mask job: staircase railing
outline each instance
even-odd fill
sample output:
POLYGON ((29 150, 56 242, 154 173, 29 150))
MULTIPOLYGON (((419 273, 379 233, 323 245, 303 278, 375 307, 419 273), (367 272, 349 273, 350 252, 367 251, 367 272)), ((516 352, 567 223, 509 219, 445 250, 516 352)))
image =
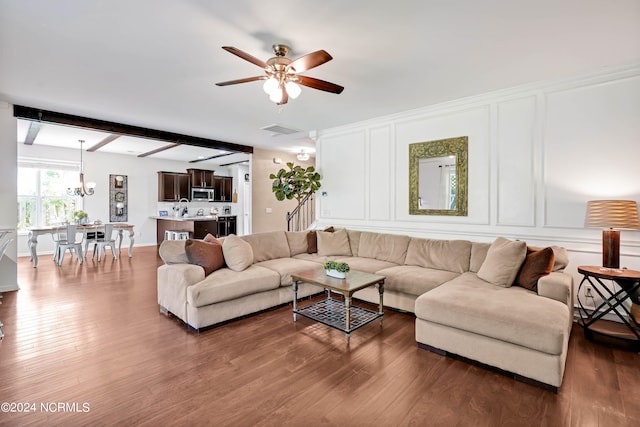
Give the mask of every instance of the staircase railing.
POLYGON ((308 228, 315 220, 315 198, 314 193, 308 193, 301 201, 300 203, 291 213, 287 212, 287 231, 302 231, 308 228))

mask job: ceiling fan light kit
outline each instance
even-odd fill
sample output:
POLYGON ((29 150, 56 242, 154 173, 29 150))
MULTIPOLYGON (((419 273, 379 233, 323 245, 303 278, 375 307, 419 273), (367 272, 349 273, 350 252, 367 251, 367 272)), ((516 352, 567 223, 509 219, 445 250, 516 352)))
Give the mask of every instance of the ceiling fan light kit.
POLYGON ((271 101, 279 105, 287 104, 289 98, 296 99, 302 92, 300 85, 332 93, 340 94, 344 89, 343 87, 332 83, 310 77, 299 75, 299 73, 309 70, 330 61, 333 57, 323 50, 319 50, 303 56, 293 61, 285 57, 291 48, 282 44, 274 44, 273 49, 275 56, 265 62, 245 52, 233 47, 223 46, 223 49, 264 69, 265 75, 215 83, 219 86, 224 86, 261 80, 265 80, 263 90, 268 94, 271 101))

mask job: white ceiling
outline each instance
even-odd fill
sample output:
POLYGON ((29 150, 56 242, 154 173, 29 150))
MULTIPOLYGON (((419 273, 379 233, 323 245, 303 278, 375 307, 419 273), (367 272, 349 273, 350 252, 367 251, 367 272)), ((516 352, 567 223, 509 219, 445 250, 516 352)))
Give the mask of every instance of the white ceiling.
MULTIPOLYGON (((309 132, 531 82, 565 77, 607 66, 616 66, 640 61, 640 0, 451 0, 447 1, 309 0, 219 0, 0 0, 0 99, 30 107, 258 147, 292 151, 314 148, 309 132), (345 86, 340 96, 303 87, 302 95, 281 108, 271 103, 258 82, 222 87, 214 86, 215 82, 260 75, 262 69, 221 49, 231 45, 264 60, 272 56, 270 45, 281 42, 292 46, 291 59, 322 48, 335 59, 303 74, 345 86), (302 130, 297 134, 275 137, 260 128, 274 124, 302 130)), ((147 147, 123 137, 100 150, 151 151, 157 142, 143 140, 147 147)), ((57 136, 58 144, 78 145, 76 136, 57 136)), ((175 150, 164 152, 175 159, 175 150)))

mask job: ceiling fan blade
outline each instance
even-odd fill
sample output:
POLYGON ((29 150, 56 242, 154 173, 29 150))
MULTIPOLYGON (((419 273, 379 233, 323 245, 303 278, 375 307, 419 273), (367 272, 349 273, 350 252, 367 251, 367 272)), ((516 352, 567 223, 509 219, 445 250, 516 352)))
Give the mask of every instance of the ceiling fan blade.
POLYGON ((241 50, 234 47, 224 46, 222 48, 227 51, 237 56, 258 66, 262 68, 267 68, 267 63, 241 50))
POLYGON ((266 76, 259 76, 240 79, 215 83, 218 86, 224 86, 255 81, 260 80, 266 80, 268 76, 264 75, 266 76))
POLYGON ((298 75, 296 76, 298 80, 297 83, 301 84, 301 85, 328 92, 339 94, 344 90, 344 87, 340 86, 339 85, 311 77, 298 75))
POLYGON ((295 60, 288 65, 288 68, 293 68, 297 74, 308 70, 323 64, 333 59, 330 54, 323 50, 319 50, 303 56, 295 60))

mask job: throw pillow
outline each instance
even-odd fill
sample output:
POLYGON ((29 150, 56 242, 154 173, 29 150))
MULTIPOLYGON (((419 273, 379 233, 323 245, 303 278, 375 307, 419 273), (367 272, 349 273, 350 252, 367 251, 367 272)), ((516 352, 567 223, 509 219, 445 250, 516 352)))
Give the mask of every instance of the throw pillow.
POLYGON ((218 238, 217 240, 216 237, 209 233, 206 233, 208 234, 204 237, 203 241, 208 242, 218 242, 218 238))
POLYGON ((526 258, 516 277, 514 284, 536 292, 538 279, 551 273, 553 269, 555 261, 554 251, 551 247, 543 248, 545 249, 536 250, 528 246, 526 258))
POLYGON ((222 245, 223 256, 229 269, 236 271, 242 271, 252 265, 253 261, 253 251, 251 245, 247 242, 232 233, 226 237, 222 245))
MULTIPOLYGON (((307 237, 307 244, 308 248, 307 253, 312 254, 312 253, 316 253, 318 252, 317 243, 317 237, 316 230, 312 230, 308 232, 307 237)), ((330 226, 323 230, 326 232, 333 232, 335 231, 333 226, 330 226)))
POLYGON ((512 241, 499 236, 491 245, 487 251, 487 255, 477 274, 478 277, 492 284, 504 287, 510 287, 513 283, 517 274, 525 259, 526 255, 526 243, 523 241, 512 241))
POLYGON ((285 232, 290 251, 291 257, 300 254, 308 252, 308 232, 301 231, 299 232, 285 232))
POLYGON ((191 264, 199 265, 204 268, 205 275, 209 275, 214 271, 223 267, 224 261, 222 250, 222 245, 217 241, 207 242, 198 240, 188 239, 185 243, 185 250, 187 258, 191 264))
POLYGON ((321 231, 317 231, 318 256, 327 256, 331 255, 338 256, 350 256, 352 255, 349 243, 348 235, 346 229, 341 229, 334 232, 321 231))

